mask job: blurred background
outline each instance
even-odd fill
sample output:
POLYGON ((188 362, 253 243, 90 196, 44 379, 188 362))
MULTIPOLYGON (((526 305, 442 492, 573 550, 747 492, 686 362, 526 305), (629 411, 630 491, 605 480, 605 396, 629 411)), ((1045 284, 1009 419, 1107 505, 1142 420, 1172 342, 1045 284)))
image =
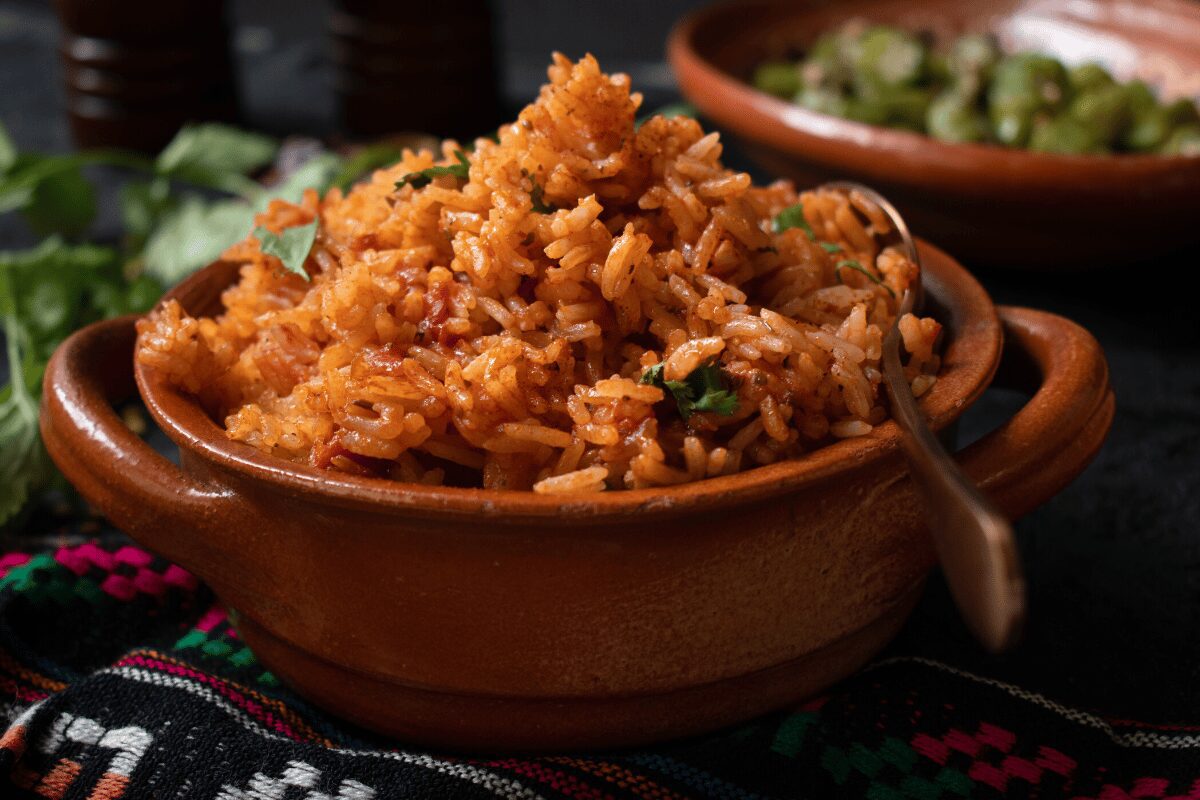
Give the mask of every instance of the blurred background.
MULTIPOLYGON (((675 97, 674 81, 664 59, 664 38, 679 16, 703 3, 692 0, 563 3, 550 0, 501 0, 489 3, 435 3, 420 11, 430 30, 445 31, 434 48, 473 65, 475 87, 494 87, 499 109, 492 109, 492 125, 510 116, 531 99, 544 79, 551 52, 558 49, 575 58, 590 50, 608 71, 628 71, 650 109, 675 97), (495 64, 489 71, 479 62, 481 33, 489 33, 495 50, 481 55, 495 64), (478 29, 481 12, 490 14, 491 28, 478 29)), ((338 85, 351 71, 337 60, 339 42, 354 34, 335 27, 336 21, 366 20, 362 25, 386 39, 388 6, 410 16, 411 5, 403 3, 261 0, 232 0, 226 5, 236 92, 241 100, 240 123, 276 135, 305 134, 321 136, 353 132, 339 109, 338 85)), ((3 0, 0 4, 0 98, 4 123, 21 150, 66 150, 72 145, 70 127, 64 113, 68 99, 59 52, 59 28, 53 3, 42 0, 3 0)), ((189 5, 204 6, 210 18, 220 4, 207 1, 158 4, 129 0, 114 4, 132 16, 160 4, 180 9, 189 5)), ((385 44, 382 68, 403 68, 402 54, 414 45, 385 44)), ((464 118, 471 118, 459 88, 447 90, 464 118)), ((216 45, 205 43, 203 59, 210 65, 221 61, 216 45)), ((102 7, 112 4, 59 0, 58 6, 102 7)), ((181 38, 195 35, 194 23, 181 38)))

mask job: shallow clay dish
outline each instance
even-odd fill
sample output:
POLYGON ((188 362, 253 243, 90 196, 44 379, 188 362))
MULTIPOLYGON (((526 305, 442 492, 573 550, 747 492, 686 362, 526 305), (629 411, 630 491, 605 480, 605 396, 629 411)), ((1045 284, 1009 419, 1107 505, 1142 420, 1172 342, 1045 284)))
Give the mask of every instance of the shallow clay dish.
POLYGON ((1200 4, 1183 0, 861 0, 833 3, 818 0, 762 0, 722 3, 697 12, 679 23, 669 39, 668 54, 682 91, 717 126, 735 135, 769 174, 794 178, 799 185, 813 185, 832 178, 854 178, 879 190, 897 205, 913 229, 920 230, 968 262, 1009 267, 1076 268, 1143 260, 1197 241, 1195 221, 1200 214, 1200 157, 1169 157, 1150 155, 1064 156, 982 145, 944 143, 916 133, 864 124, 811 111, 753 89, 745 80, 759 62, 815 40, 819 34, 854 16, 945 36, 965 31, 994 30, 1007 50, 1039 50, 1071 63, 1100 60, 1122 79, 1145 78, 1165 97, 1200 96, 1200 4))
MULTIPOLYGON (((84 496, 142 543, 200 575, 232 610, 241 635, 268 668, 311 700, 348 719, 406 740, 457 749, 556 749, 629 745, 717 728, 796 701, 853 672, 896 633, 915 602, 934 560, 920 506, 907 477, 893 422, 795 460, 678 487, 570 496, 412 485, 343 475, 295 465, 230 440, 193 400, 132 363, 133 317, 95 324, 68 338, 51 360, 45 380, 43 434, 50 454, 84 496), (147 408, 180 449, 182 468, 171 465, 122 425, 112 405, 133 393, 135 377, 147 408)), ((943 252, 922 244, 931 311, 945 324, 944 369, 921 403, 935 428, 946 428, 989 386, 996 371, 1034 396, 1013 419, 960 454, 963 465, 1009 514, 1021 515, 1053 495, 1082 469, 1101 445, 1111 422, 1113 403, 1104 356, 1092 336, 1067 319, 1028 309, 995 307, 978 283, 943 252)), ((237 266, 217 262, 170 292, 192 314, 213 313, 237 266)))

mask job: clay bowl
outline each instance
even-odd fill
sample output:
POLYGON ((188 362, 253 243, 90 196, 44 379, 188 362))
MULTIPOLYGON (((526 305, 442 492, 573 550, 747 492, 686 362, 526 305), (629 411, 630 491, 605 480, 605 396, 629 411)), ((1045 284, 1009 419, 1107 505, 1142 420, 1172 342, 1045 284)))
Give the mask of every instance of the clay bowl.
POLYGON ((947 36, 966 31, 994 30, 1007 50, 1040 50, 1070 63, 1102 61, 1120 78, 1144 77, 1166 97, 1200 96, 1200 4, 1178 0, 861 0, 833 3, 820 0, 754 0, 716 4, 684 19, 669 36, 668 55, 683 94, 719 127, 735 135, 768 174, 792 178, 802 187, 831 179, 854 178, 878 189, 898 206, 914 230, 920 230, 969 263, 1019 268, 1079 268, 1144 260, 1197 241, 1194 221, 1200 213, 1200 157, 1167 157, 1151 155, 1073 156, 1041 154, 987 145, 947 144, 916 133, 868 125, 810 111, 756 90, 745 81, 759 62, 811 42, 817 35, 854 16, 947 36))
MULTIPOLYGON (((94 324, 70 337, 55 354, 45 376, 43 435, 50 454, 85 497, 143 544, 201 576, 234 614, 239 633, 268 668, 311 701, 362 725, 409 741, 458 749, 560 749, 630 745, 715 729, 797 701, 852 673, 895 634, 917 599, 934 557, 891 423, 794 460, 681 487, 556 497, 526 492, 416 486, 328 473, 272 458, 228 438, 195 402, 133 363, 134 318, 94 324), (181 467, 168 463, 122 425, 112 405, 134 393, 134 377, 149 411, 180 450, 181 467)), ((1028 404, 1003 426, 958 454, 962 463, 1009 515, 1022 515, 1064 487, 1094 455, 1109 429, 1114 406, 1103 355, 1092 336, 1067 319, 1028 309, 995 307, 977 282, 941 250, 922 244, 930 301, 946 329, 944 371, 921 403, 935 428, 948 427, 999 376, 1032 394, 1028 404)), ((236 278, 236 265, 217 262, 170 292, 193 314, 215 311, 220 292, 236 278)))

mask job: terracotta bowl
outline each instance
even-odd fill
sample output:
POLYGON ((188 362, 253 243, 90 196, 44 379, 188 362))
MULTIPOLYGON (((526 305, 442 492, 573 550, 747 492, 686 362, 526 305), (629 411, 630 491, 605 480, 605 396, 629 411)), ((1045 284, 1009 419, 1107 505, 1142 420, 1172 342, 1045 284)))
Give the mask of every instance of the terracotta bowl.
POLYGON ((1158 86, 1163 96, 1200 96, 1200 3, 1177 0, 859 0, 833 3, 822 0, 760 0, 717 4, 685 18, 670 35, 667 52, 683 94, 722 129, 732 133, 769 174, 793 178, 803 187, 833 178, 859 180, 881 191, 900 208, 913 229, 922 231, 970 263, 1026 268, 1080 268, 1146 259, 1200 241, 1194 222, 1200 214, 1200 157, 1166 157, 1153 155, 1071 156, 1035 153, 995 146, 944 143, 916 133, 868 125, 814 112, 761 92, 746 82, 754 67, 855 16, 949 36, 962 31, 994 30, 1008 50, 1028 49, 1048 52, 1070 63, 1100 60, 1124 80, 1139 76, 1158 86))
MULTIPOLYGON (((842 441, 796 460, 673 488, 555 497, 528 492, 417 486, 325 472, 279 460, 229 439, 197 404, 133 362, 134 318, 96 323, 72 336, 56 351, 45 377, 43 432, 48 451, 83 495, 143 544, 201 576, 231 610, 241 635, 268 668, 310 700, 352 721, 412 742, 461 749, 559 749, 629 745, 711 730, 794 702, 853 672, 898 632, 935 560, 898 446, 898 429, 889 421, 865 437, 842 441), (122 425, 112 405, 134 393, 134 377, 149 411, 180 450, 181 467, 169 463, 122 425)), ((1033 395, 1026 406, 1003 426, 958 454, 963 465, 1010 515, 1021 515, 1056 493, 1084 467, 1104 441, 1114 409, 1105 360, 1093 336, 1065 318, 1027 309, 995 307, 977 282, 941 250, 922 244, 932 310, 947 327, 944 373, 923 399, 923 409, 939 430, 953 423, 999 375, 1033 395)), ((193 314, 212 312, 236 273, 236 265, 217 262, 170 292, 193 314)))

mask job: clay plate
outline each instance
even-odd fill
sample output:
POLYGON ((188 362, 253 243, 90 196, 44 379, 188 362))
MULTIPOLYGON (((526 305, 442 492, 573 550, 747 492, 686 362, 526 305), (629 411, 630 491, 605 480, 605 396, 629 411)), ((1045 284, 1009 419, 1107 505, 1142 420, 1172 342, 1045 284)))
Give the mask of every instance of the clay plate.
MULTIPOLYGON (((794 702, 853 672, 896 633, 918 596, 934 558, 890 422, 796 460, 678 487, 559 497, 524 492, 416 486, 328 473, 278 460, 228 439, 194 401, 132 363, 133 317, 98 323, 75 334, 56 351, 45 377, 43 432, 51 456, 86 497, 140 542, 198 574, 235 613, 239 632, 268 668, 312 701, 357 723, 413 742, 462 749, 548 750, 629 745, 711 730, 794 702), (112 404, 133 394, 135 375, 141 394, 158 425, 179 445, 182 467, 170 465, 121 424, 112 404)), ((1003 426, 959 454, 962 464, 1009 514, 1020 515, 1054 494, 1085 466, 1105 438, 1114 408, 1103 354, 1090 334, 1065 319, 1037 311, 995 307, 977 282, 941 250, 921 245, 933 311, 947 327, 943 373, 921 402, 936 429, 950 425, 999 375, 1033 394, 1028 404, 1003 426)), ((213 312, 237 265, 217 262, 170 292, 193 314, 213 312)))
POLYGON ((1071 64, 1098 59, 1123 79, 1143 77, 1167 97, 1200 97, 1200 4, 1183 0, 860 0, 849 2, 754 0, 716 4, 684 19, 671 34, 667 52, 682 91, 716 126, 736 136, 768 174, 792 178, 802 187, 835 178, 859 180, 879 190, 897 205, 910 224, 970 263, 1019 268, 1081 268, 1148 259, 1198 241, 1194 221, 1200 213, 1200 157, 1052 155, 985 145, 947 144, 916 133, 868 125, 814 112, 756 90, 745 81, 760 61, 810 43, 817 35, 854 16, 945 36, 965 31, 994 30, 1008 50, 1028 49, 1048 52, 1071 64))

